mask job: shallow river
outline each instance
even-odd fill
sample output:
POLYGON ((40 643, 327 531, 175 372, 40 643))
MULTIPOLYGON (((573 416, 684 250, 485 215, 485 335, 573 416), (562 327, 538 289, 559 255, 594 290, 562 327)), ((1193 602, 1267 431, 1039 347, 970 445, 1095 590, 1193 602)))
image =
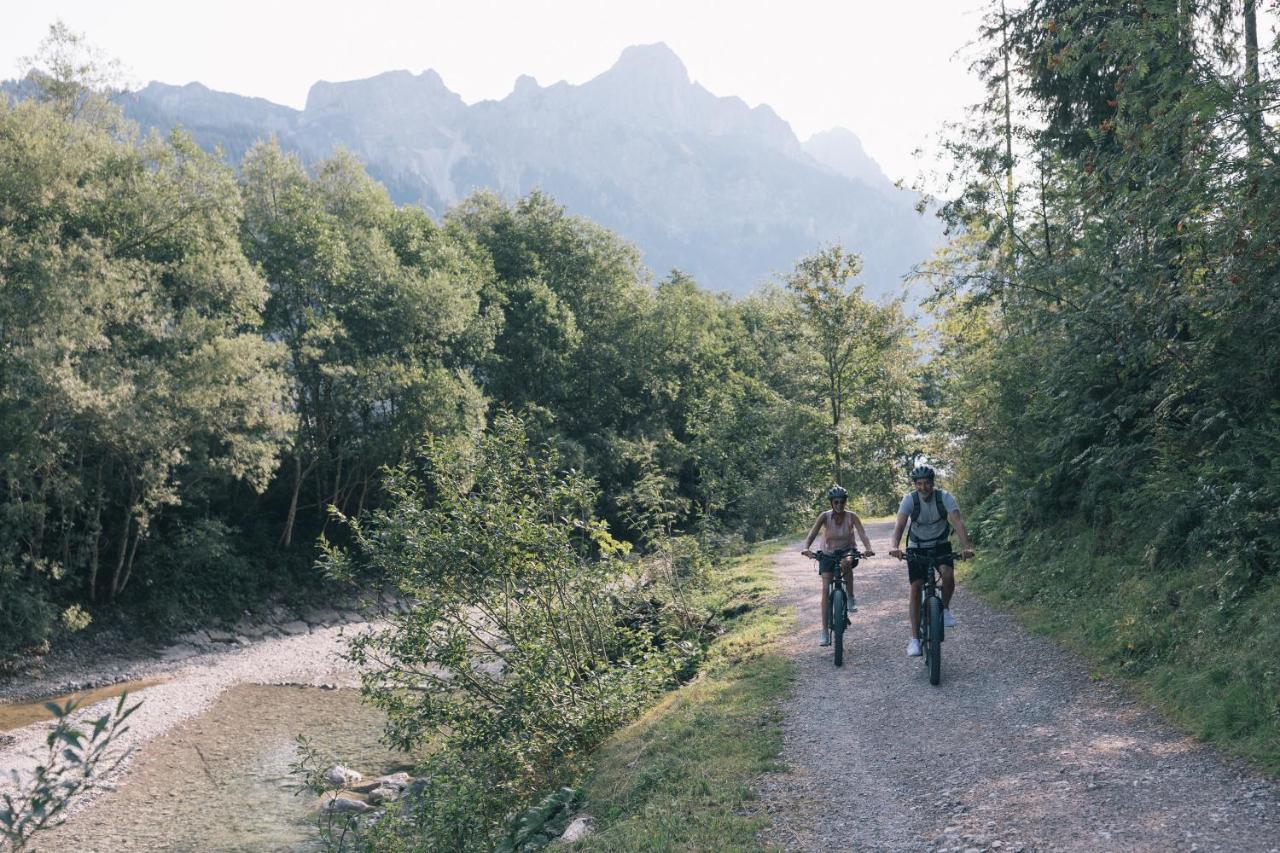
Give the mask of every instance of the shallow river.
POLYGON ((368 775, 400 769, 405 758, 378 743, 384 720, 379 712, 360 704, 358 691, 250 685, 227 689, 208 711, 145 745, 121 783, 64 826, 43 836, 35 849, 73 851, 305 851, 317 849, 315 799, 311 794, 295 794, 289 766, 298 759, 296 736, 303 733, 318 751, 368 775))

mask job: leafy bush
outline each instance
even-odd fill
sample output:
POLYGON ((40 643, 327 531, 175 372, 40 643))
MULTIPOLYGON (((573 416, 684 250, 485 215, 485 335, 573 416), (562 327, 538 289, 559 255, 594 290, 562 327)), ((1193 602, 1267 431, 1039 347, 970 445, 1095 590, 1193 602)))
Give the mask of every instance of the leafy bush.
POLYGON ((354 542, 350 550, 327 548, 323 563, 331 575, 347 579, 368 571, 388 577, 415 606, 385 631, 356 638, 350 656, 366 670, 363 687, 367 699, 387 713, 390 740, 407 751, 433 743, 439 752, 429 761, 450 767, 449 778, 433 772, 431 797, 422 803, 435 814, 461 808, 478 825, 460 834, 458 821, 420 813, 412 823, 428 849, 481 849, 492 846, 506 813, 530 806, 536 797, 573 773, 589 751, 677 678, 687 660, 700 652, 696 637, 706 620, 669 593, 677 584, 694 582, 701 568, 691 542, 679 543, 657 564, 627 558, 630 547, 614 539, 592 512, 597 497, 590 482, 577 472, 560 470, 555 452, 530 446, 524 423, 503 413, 468 454, 428 439, 417 463, 390 471, 385 486, 391 501, 365 518, 346 520, 354 542))
POLYGON ((96 785, 99 780, 119 767, 130 754, 117 748, 119 739, 128 731, 127 720, 141 703, 127 705, 128 693, 120 695, 114 709, 92 721, 92 728, 85 733, 73 718, 77 705, 72 699, 61 705, 50 701, 45 707, 55 716, 55 724, 46 738, 47 756, 27 779, 16 770, 10 770, 14 790, 0 797, 0 849, 24 850, 37 833, 55 827, 61 823, 69 805, 96 785))
POLYGON ((45 596, 45 584, 28 580, 23 570, 11 563, 0 561, 0 669, 20 658, 21 653, 42 646, 56 627, 56 610, 45 596))

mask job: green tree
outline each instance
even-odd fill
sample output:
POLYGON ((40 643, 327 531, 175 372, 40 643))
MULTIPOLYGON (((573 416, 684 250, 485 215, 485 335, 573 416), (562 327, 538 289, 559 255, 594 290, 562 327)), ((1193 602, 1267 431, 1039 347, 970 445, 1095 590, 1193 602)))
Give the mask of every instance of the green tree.
POLYGON ((863 370, 871 308, 863 298, 861 288, 852 281, 861 271, 860 257, 835 244, 801 260, 786 280, 787 289, 795 296, 798 336, 813 360, 812 386, 827 412, 833 483, 843 483, 845 471, 846 418, 853 395, 864 386, 858 374, 863 370))
POLYGON ((283 409, 277 347, 262 339, 257 328, 266 289, 238 247, 239 196, 232 172, 180 135, 136 141, 117 138, 118 127, 70 117, 50 104, 27 102, 0 107, 0 155, 13 166, 0 177, 0 328, 4 344, 0 358, 2 433, 16 437, 0 464, 8 498, 5 562, 15 571, 78 578, 90 599, 117 597, 128 585, 137 554, 158 511, 179 504, 191 485, 226 478, 265 488, 291 417, 283 409))
POLYGON ((438 229, 420 210, 398 209, 352 157, 343 153, 318 165, 314 176, 272 142, 252 148, 241 167, 246 209, 243 228, 245 248, 270 283, 265 330, 288 349, 293 405, 299 420, 283 472, 289 495, 279 541, 291 544, 305 487, 315 526, 323 527, 330 507, 356 513, 366 504, 379 466, 397 464, 424 429, 442 435, 464 435, 480 427, 485 403, 467 368, 491 347, 497 322, 481 310, 480 294, 493 273, 472 245, 438 229))

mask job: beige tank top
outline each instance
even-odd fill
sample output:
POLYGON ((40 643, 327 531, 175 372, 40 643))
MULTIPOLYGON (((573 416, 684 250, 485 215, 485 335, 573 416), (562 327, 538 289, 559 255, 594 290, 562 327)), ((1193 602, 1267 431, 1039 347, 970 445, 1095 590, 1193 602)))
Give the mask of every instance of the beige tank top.
POLYGON ((852 514, 846 510, 843 514, 843 520, 840 524, 835 521, 834 512, 829 510, 824 513, 823 538, 823 550, 828 552, 839 548, 847 548, 852 546, 853 539, 852 514))

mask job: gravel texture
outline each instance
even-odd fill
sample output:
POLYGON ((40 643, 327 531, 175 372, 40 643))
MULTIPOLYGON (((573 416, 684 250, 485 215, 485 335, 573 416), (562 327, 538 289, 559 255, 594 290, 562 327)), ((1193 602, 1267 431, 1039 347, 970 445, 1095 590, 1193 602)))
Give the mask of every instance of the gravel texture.
POLYGON ((1082 661, 1045 639, 1027 634, 1012 619, 958 590, 952 607, 958 622, 944 642, 942 684, 930 687, 922 658, 908 658, 906 565, 887 556, 891 522, 867 525, 877 555, 854 570, 859 610, 845 636, 845 667, 834 668, 830 648, 819 648, 819 582, 814 563, 798 554, 799 544, 774 558, 784 604, 797 608, 797 625, 783 643, 798 667, 794 695, 785 704, 783 760, 790 772, 764 777, 757 785, 762 807, 773 823, 761 839, 772 846, 797 850, 1104 851, 1280 851, 1280 786, 1173 729, 1154 709, 1113 683, 1091 679, 1082 661))
MULTIPOLYGON (((80 674, 80 683, 108 683, 112 680, 165 677, 169 680, 136 694, 143 704, 129 719, 129 728, 121 747, 136 750, 186 720, 203 713, 223 691, 238 684, 290 684, 351 687, 359 686, 358 673, 337 654, 346 647, 346 638, 356 631, 368 630, 368 624, 330 627, 316 626, 298 636, 272 637, 250 645, 218 644, 202 649, 195 646, 174 646, 161 652, 159 660, 135 660, 126 665, 119 661, 88 668, 80 674), (183 655, 171 654, 180 647, 183 655)), ((44 739, 52 723, 37 723, 8 733, 12 741, 0 741, 0 794, 7 790, 10 769, 25 776, 45 754, 44 739)), ((114 699, 89 706, 78 713, 84 717, 99 716, 114 705, 114 699)), ((9 688, 26 694, 42 685, 39 681, 9 688)), ((65 684, 66 672, 58 672, 56 682, 43 681, 44 685, 65 684)), ((76 811, 90 804, 89 799, 77 804, 76 811)))

